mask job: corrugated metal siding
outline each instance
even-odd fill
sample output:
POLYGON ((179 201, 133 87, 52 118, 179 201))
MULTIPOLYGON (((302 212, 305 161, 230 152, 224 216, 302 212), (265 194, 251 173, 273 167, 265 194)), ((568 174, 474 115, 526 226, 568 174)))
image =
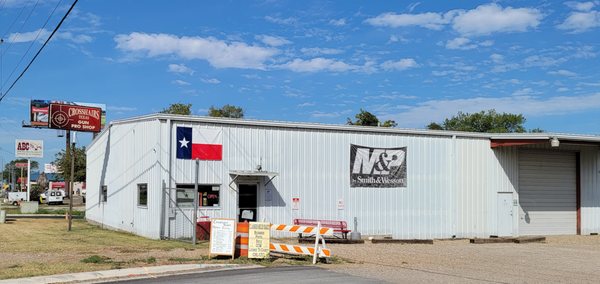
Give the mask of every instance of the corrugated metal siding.
POLYGON ((454 196, 456 237, 487 237, 498 234, 497 229, 497 192, 515 192, 516 185, 518 180, 518 166, 516 162, 517 151, 513 148, 505 148, 491 149, 489 140, 481 139, 457 139, 455 169, 455 192, 454 196))
POLYGON ((600 152, 598 147, 586 147, 582 149, 580 156, 581 168, 581 234, 600 233, 600 152))
POLYGON ((160 134, 159 121, 152 121, 138 122, 125 125, 112 126, 110 130, 102 135, 99 139, 88 151, 88 158, 87 162, 88 170, 87 179, 88 195, 86 207, 88 219, 105 224, 110 227, 130 232, 151 238, 159 238, 159 223, 162 182, 160 171, 159 154, 161 150, 158 138, 160 134), (148 183, 148 204, 147 208, 137 206, 137 187, 138 183, 148 183), (100 186, 104 184, 108 186, 108 198, 106 203, 100 202, 99 193, 100 186))
MULTIPOLYGON (((88 201, 88 218, 116 228, 155 238, 159 236, 161 190, 171 182, 172 188, 178 183, 194 183, 194 161, 176 159, 175 126, 193 126, 223 129, 223 161, 200 161, 200 184, 221 184, 221 200, 219 208, 201 209, 197 216, 236 218, 237 193, 228 186, 233 177, 228 174, 234 170, 253 170, 260 164, 263 170, 280 173, 268 186, 273 192, 272 201, 265 201, 265 179, 245 179, 238 182, 259 182, 259 220, 275 223, 291 223, 295 217, 346 220, 351 228, 353 218, 358 217, 359 231, 365 235, 391 235, 396 238, 416 238, 421 239, 459 237, 484 237, 497 234, 497 207, 496 200, 498 192, 513 192, 518 200, 518 147, 491 149, 489 140, 484 138, 459 138, 391 133, 363 133, 329 130, 281 128, 267 126, 227 125, 200 122, 174 123, 172 128, 166 120, 117 124, 97 139, 88 151, 88 201), (350 144, 374 147, 407 147, 408 175, 407 188, 351 188, 349 182, 350 144), (147 210, 136 207, 136 183, 145 181, 149 183, 151 205, 147 210), (103 172, 111 195, 106 206, 99 205, 97 192, 103 172), (292 197, 301 198, 300 210, 292 210, 292 197), (337 209, 338 199, 344 203, 344 210, 337 209), (169 178, 169 162, 173 171, 169 178), (105 161, 109 167, 103 171, 105 161), (110 148, 105 147, 110 139, 110 148)), ((582 210, 583 232, 597 232, 600 225, 599 153, 596 147, 577 147, 587 151, 582 156, 582 210)), ((183 208, 175 213, 175 219, 165 215, 165 235, 174 238, 191 237, 191 209, 183 208)), ((514 234, 518 235, 518 214, 514 214, 514 234)))
MULTIPOLYGON (((489 235, 495 228, 495 194, 499 189, 488 185, 493 166, 494 174, 503 172, 487 139, 459 139, 455 147, 451 137, 414 136, 391 134, 361 134, 339 131, 299 130, 258 127, 197 124, 201 127, 223 129, 223 162, 200 161, 200 182, 222 184, 220 209, 201 210, 201 216, 236 218, 236 193, 227 186, 231 180, 230 170, 251 170, 261 163, 263 170, 281 173, 269 186, 273 189, 273 201, 265 201, 263 180, 259 189, 259 219, 274 223, 291 223, 293 218, 345 219, 351 227, 354 216, 358 218, 360 231, 364 234, 375 235, 392 235, 397 238, 448 238, 454 236, 489 235), (374 147, 407 147, 408 177, 408 188, 351 188, 349 182, 350 144, 374 147), (301 199, 300 210, 291 210, 291 201, 294 196, 301 199), (337 209, 338 199, 344 203, 344 210, 337 209), (452 177, 455 173, 458 178, 454 189, 452 177), (452 157, 456 146, 457 157, 452 157)), ((192 183, 194 179, 194 161, 178 160, 173 157, 173 180, 177 183, 192 183)), ((172 238, 186 233, 184 218, 188 219, 192 212, 188 213, 170 221, 172 230, 182 232, 171 234, 172 238)), ((192 126, 192 124, 177 124, 172 130, 174 135, 176 126, 192 126)))

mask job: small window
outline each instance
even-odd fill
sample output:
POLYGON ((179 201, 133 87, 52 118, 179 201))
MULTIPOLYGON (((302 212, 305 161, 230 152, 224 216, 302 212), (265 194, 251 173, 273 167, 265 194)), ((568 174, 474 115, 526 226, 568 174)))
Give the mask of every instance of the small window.
POLYGON ((107 187, 108 186, 105 185, 101 186, 101 202, 107 202, 107 187))
POLYGON ((147 184, 138 184, 138 206, 147 206, 148 195, 148 191, 147 184))
MULTIPOLYGON (((220 185, 198 185, 198 202, 200 207, 219 207, 220 203, 220 185)), ((178 184, 176 191, 176 200, 177 206, 182 207, 192 207, 194 198, 194 184, 178 184)))

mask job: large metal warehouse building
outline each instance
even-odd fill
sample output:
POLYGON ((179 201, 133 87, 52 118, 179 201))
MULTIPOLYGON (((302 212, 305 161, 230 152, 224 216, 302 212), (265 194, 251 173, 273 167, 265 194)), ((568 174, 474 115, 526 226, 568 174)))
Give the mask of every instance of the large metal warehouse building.
POLYGON ((193 228, 192 219, 196 158, 199 158, 199 216, 220 217, 288 224, 295 218, 344 220, 351 224, 356 216, 362 235, 388 235, 401 239, 418 239, 566 234, 588 234, 600 232, 600 137, 594 136, 539 133, 517 134, 471 133, 246 120, 157 114, 112 122, 87 148, 87 192, 86 219, 110 228, 127 231, 150 238, 190 238, 193 228))

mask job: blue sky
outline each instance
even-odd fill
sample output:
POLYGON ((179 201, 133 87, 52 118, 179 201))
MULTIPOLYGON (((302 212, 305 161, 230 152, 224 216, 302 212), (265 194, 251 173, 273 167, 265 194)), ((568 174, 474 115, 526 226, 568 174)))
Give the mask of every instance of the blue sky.
MULTIPOLYGON (((114 1, 82 0, 56 36, 18 84, 0 104, 0 159, 13 160, 14 138, 44 139, 46 147, 44 162, 50 162, 65 143, 53 130, 22 129, 21 122, 28 119, 29 99, 52 99, 106 104, 108 121, 156 112, 172 103, 192 103, 194 114, 205 115, 211 105, 235 104, 244 107, 246 118, 343 124, 363 107, 383 119, 393 119, 403 128, 424 128, 430 121, 439 121, 460 111, 472 112, 494 108, 503 112, 523 113, 527 118, 526 126, 553 132, 600 134, 600 2, 520 1, 326 1, 114 1)), ((69 7, 70 1, 44 0, 0 0, 0 34, 5 42, 1 45, 3 93, 12 79, 8 77, 13 70, 20 71, 69 7), (42 25, 56 7, 47 25, 42 25)), ((82 134, 79 143, 88 144, 92 135, 82 134)))

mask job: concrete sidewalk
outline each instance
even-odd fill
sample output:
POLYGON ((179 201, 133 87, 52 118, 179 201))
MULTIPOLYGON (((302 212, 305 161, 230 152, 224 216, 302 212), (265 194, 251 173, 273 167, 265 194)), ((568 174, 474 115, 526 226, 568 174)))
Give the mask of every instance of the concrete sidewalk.
POLYGON ((201 273, 218 271, 262 268, 262 266, 254 265, 218 264, 184 264, 180 265, 170 265, 132 268, 112 270, 98 271, 69 274, 64 274, 13 279, 0 280, 0 284, 15 283, 21 283, 25 284, 34 283, 97 283, 121 280, 143 279, 192 273, 201 273))

